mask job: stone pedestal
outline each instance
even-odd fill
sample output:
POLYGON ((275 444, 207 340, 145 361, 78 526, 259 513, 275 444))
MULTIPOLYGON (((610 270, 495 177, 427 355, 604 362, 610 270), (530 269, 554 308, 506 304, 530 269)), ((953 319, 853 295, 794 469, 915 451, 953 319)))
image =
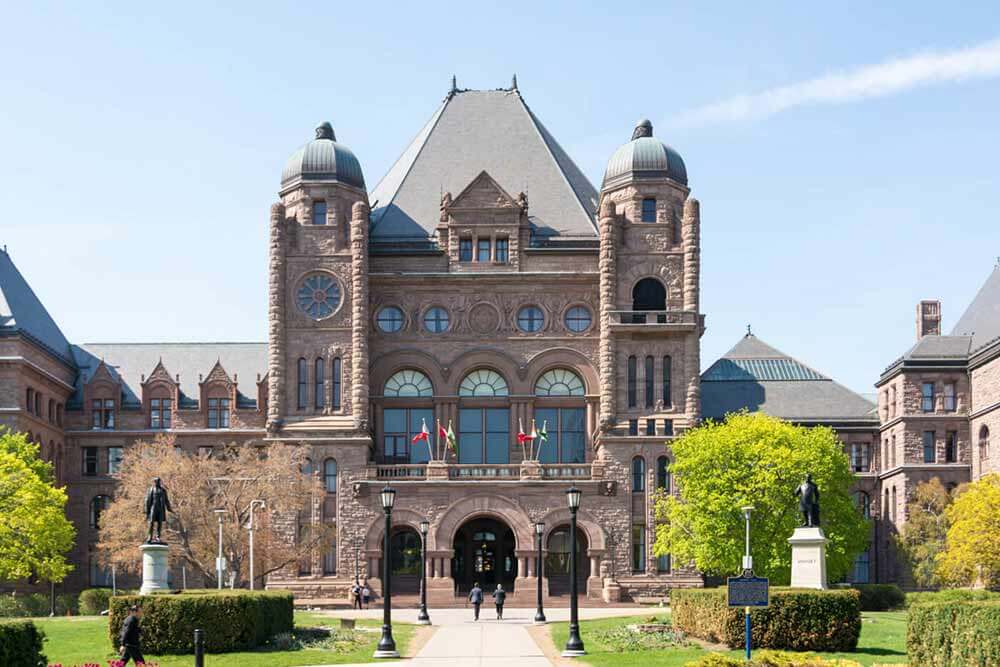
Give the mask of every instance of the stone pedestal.
POLYGON ((616 603, 621 601, 621 586, 613 579, 609 577, 604 579, 601 594, 602 599, 606 603, 616 603))
POLYGON ((449 467, 446 461, 429 461, 426 465, 426 473, 427 479, 446 480, 449 478, 449 467))
POLYGON ((795 530, 792 537, 788 541, 792 548, 791 571, 791 587, 796 588, 827 589, 827 579, 825 555, 825 548, 828 541, 819 527, 800 527, 795 530))
POLYGON ((143 563, 142 570, 142 583, 138 593, 144 595, 160 591, 168 591, 168 544, 142 544, 140 548, 143 563))

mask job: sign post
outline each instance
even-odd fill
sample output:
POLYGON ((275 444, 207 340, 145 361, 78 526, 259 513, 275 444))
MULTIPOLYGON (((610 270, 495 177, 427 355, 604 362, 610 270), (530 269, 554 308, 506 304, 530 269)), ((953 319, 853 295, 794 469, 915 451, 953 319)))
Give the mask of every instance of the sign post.
POLYGON ((750 515, 754 508, 750 506, 741 507, 744 515, 746 527, 745 538, 745 554, 743 560, 743 571, 741 576, 727 578, 727 602, 730 607, 744 607, 745 619, 745 654, 748 662, 751 658, 752 637, 751 630, 751 619, 750 612, 752 607, 767 607, 769 603, 769 582, 767 578, 753 576, 753 563, 750 551, 750 515))

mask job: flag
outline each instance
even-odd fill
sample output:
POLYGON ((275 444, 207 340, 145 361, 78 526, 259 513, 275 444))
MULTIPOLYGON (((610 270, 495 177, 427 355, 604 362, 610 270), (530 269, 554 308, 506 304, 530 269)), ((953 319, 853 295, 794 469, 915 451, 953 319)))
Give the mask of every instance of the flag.
POLYGON ((422 428, 420 432, 413 436, 412 443, 416 443, 422 440, 429 443, 429 431, 425 420, 422 420, 422 428))
POLYGON ((452 427, 452 423, 453 422, 449 421, 448 429, 445 433, 446 441, 448 447, 457 453, 457 442, 455 434, 452 427))
POLYGON ((544 421, 541 429, 537 433, 537 435, 540 440, 540 444, 546 442, 548 438, 547 429, 547 421, 544 421))
POLYGON ((529 440, 534 440, 538 438, 539 437, 536 428, 534 418, 532 421, 532 428, 531 432, 528 436, 529 440))
POLYGON ((522 422, 519 419, 519 428, 517 436, 517 440, 519 444, 524 445, 530 438, 524 431, 522 422))

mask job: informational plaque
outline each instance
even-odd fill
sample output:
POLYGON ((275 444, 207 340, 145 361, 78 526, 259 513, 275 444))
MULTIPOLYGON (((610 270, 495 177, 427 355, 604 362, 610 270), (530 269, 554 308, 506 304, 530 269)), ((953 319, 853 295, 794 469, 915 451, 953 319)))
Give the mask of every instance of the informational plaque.
POLYGON ((767 607, 769 603, 769 578, 749 576, 729 577, 727 581, 728 595, 728 606, 733 607, 767 607))

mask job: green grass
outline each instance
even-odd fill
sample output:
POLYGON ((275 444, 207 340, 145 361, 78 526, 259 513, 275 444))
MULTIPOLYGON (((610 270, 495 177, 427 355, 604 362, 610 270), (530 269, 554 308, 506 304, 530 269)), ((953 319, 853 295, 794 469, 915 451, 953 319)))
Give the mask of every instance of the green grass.
MULTIPOLYGON (((33 620, 46 634, 45 653, 50 663, 70 667, 90 662, 106 665, 107 661, 116 657, 109 644, 107 617, 34 618, 33 620)), ((372 655, 380 633, 372 632, 369 644, 348 653, 336 653, 324 650, 308 649, 293 651, 254 651, 212 655, 205 661, 215 667, 288 667, 304 665, 373 662, 372 655)), ((307 612, 295 612, 296 626, 339 626, 339 619, 307 612)), ((190 667, 193 659, 191 655, 154 656, 146 654, 147 660, 158 663, 160 667, 190 667)), ((403 653, 414 632, 414 625, 393 623, 393 634, 398 650, 403 653)), ((358 628, 381 628, 381 623, 376 620, 358 620, 358 628)))
MULTIPOLYGON (((705 651, 698 647, 661 650, 654 651, 650 650, 621 653, 613 651, 610 646, 604 645, 593 637, 594 631, 607 630, 619 625, 645 621, 648 615, 630 617, 581 621, 581 635, 588 654, 582 661, 594 667, 681 667, 703 655, 705 651)), ((866 666, 876 663, 889 664, 906 663, 906 612, 872 612, 863 614, 862 629, 857 651, 853 653, 819 653, 825 657, 847 658, 866 666)), ((561 650, 568 638, 568 623, 555 623, 550 626, 556 648, 561 650)), ((742 651, 725 651, 728 655, 739 657, 743 655, 742 651)), ((664 613, 657 613, 657 617, 663 617, 664 613)))

